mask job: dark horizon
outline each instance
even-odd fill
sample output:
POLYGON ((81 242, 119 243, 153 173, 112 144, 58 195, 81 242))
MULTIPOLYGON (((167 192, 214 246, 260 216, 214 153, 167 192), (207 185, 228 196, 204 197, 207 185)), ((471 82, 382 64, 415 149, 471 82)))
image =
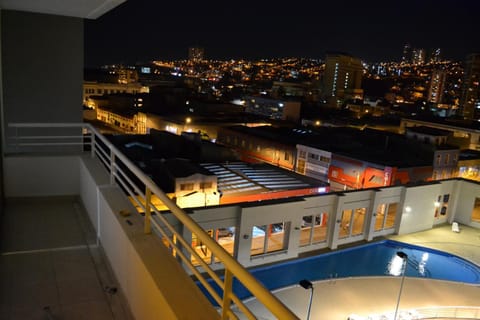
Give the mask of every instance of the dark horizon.
POLYGON ((462 61, 470 53, 480 51, 474 14, 480 9, 480 4, 473 1, 463 0, 426 0, 419 3, 415 0, 389 1, 350 2, 345 0, 318 4, 314 8, 308 1, 296 1, 294 7, 287 7, 279 3, 246 1, 240 6, 231 5, 227 7, 221 2, 184 3, 174 2, 163 3, 144 0, 129 0, 96 20, 85 20, 85 67, 114 63, 130 64, 155 60, 180 60, 188 58, 188 47, 198 46, 205 49, 205 58, 221 60, 240 59, 252 60, 289 57, 324 59, 326 51, 345 51, 367 62, 400 61, 404 44, 408 43, 414 48, 434 49, 441 48, 441 58, 462 61))

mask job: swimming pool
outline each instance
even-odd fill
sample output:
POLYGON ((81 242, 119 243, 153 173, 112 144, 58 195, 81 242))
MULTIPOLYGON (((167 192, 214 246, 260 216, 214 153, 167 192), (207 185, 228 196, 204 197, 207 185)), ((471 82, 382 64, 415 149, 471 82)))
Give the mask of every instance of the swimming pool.
MULTIPOLYGON (((381 241, 345 249, 341 249, 311 257, 297 259, 273 265, 249 269, 252 275, 271 291, 296 284, 303 279, 307 279, 312 282, 337 278, 373 276, 392 276, 401 274, 401 266, 398 262, 397 252, 403 252, 408 255, 406 273, 406 277, 417 277, 476 284, 480 284, 480 267, 455 255, 432 249, 391 240, 381 241)), ((233 290, 241 300, 251 296, 249 291, 237 281, 233 282, 233 290)))

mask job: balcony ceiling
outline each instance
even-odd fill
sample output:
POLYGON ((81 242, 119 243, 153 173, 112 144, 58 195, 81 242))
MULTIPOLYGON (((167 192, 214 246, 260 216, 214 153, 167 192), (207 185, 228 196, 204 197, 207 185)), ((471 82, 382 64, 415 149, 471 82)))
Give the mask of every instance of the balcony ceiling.
POLYGON ((127 0, 0 0, 0 9, 23 11, 66 16, 91 19, 95 19, 106 13, 127 0))

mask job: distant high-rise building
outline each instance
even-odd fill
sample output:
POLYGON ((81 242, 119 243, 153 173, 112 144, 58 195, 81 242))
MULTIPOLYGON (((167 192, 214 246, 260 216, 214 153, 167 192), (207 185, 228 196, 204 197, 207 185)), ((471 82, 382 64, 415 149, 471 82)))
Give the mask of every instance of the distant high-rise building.
POLYGON ((363 98, 363 92, 361 89, 361 82, 363 71, 363 66, 360 59, 354 57, 343 53, 326 53, 325 70, 323 81, 324 89, 324 94, 328 99, 336 101, 351 98, 363 98))
POLYGON ((189 50, 189 55, 188 53, 189 60, 197 62, 200 61, 204 59, 204 49, 199 47, 190 47, 189 50))
POLYGON ((424 64, 425 62, 425 50, 423 49, 414 48, 412 52, 412 63, 419 65, 424 64))
POLYGON ((129 69, 124 67, 121 67, 116 70, 116 72, 118 75, 118 83, 123 84, 127 84, 134 83, 138 82, 138 74, 136 70, 129 69))
POLYGON ((480 78, 480 53, 474 53, 469 55, 468 54, 465 64, 463 84, 461 96, 460 101, 460 106, 461 114, 465 119, 476 120, 480 120, 480 84, 479 86, 480 78))
POLYGON ((442 101, 443 93, 445 85, 446 76, 446 72, 443 70, 433 70, 432 73, 429 89, 427 98, 429 102, 436 103, 441 103, 442 101))
POLYGON ((430 49, 429 52, 428 58, 428 62, 433 63, 437 63, 441 61, 441 56, 440 58, 441 50, 440 48, 433 48, 435 49, 430 49))
POLYGON ((407 43, 404 45, 402 57, 402 61, 401 62, 406 64, 411 63, 412 55, 412 49, 409 43, 407 43))

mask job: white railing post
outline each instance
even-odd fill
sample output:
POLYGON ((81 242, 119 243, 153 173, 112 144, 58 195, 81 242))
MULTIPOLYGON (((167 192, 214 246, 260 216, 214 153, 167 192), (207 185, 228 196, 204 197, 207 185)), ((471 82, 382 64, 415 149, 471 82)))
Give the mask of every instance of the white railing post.
POLYGON ((15 127, 15 136, 14 134, 15 138, 14 137, 15 141, 15 151, 18 152, 19 148, 19 142, 18 131, 18 127, 15 127))
POLYGON ((111 150, 113 149, 109 148, 110 154, 110 184, 113 185, 115 184, 116 166, 115 165, 116 154, 111 150))
POLYGON ((90 131, 90 141, 91 153, 91 157, 94 158, 95 156, 95 147, 96 149, 95 142, 95 135, 93 131, 91 129, 90 131))

